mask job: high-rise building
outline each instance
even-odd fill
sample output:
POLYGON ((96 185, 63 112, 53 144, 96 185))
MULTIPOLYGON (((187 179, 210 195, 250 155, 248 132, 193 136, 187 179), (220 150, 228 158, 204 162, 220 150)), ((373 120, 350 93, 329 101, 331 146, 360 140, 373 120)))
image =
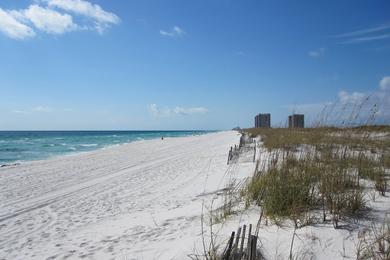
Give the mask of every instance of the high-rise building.
POLYGON ((269 128, 271 124, 271 115, 268 113, 264 114, 259 114, 255 116, 255 128, 257 128, 264 127, 269 128))
POLYGON ((304 128, 304 115, 302 114, 292 114, 294 115, 290 115, 288 118, 289 123, 288 124, 289 128, 304 128))

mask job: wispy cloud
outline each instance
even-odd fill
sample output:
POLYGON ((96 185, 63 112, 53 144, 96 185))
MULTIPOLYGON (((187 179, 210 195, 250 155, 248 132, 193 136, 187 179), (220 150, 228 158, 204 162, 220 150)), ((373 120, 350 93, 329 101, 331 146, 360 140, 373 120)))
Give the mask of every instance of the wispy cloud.
POLYGON ((175 107, 173 110, 174 114, 187 115, 202 114, 206 114, 208 111, 209 110, 203 107, 184 108, 182 107, 175 107))
POLYGON ((326 49, 324 48, 320 48, 317 50, 309 51, 308 54, 310 57, 315 58, 319 58, 325 55, 325 53, 326 49))
POLYGON ((102 34, 110 26, 120 23, 120 18, 116 15, 106 11, 100 6, 85 0, 34 0, 34 4, 29 5, 27 8, 18 10, 4 10, 0 7, 0 32, 13 39, 23 39, 35 37, 38 31, 56 35, 78 30, 94 30, 102 34), (79 18, 79 24, 75 22, 75 18, 79 18))
POLYGON ((23 110, 11 110, 12 113, 19 114, 25 114, 23 115, 27 114, 30 114, 31 112, 23 110))
POLYGON ((45 106, 37 106, 33 108, 32 107, 32 111, 37 112, 50 112, 53 110, 49 107, 45 106))
POLYGON ((341 44, 355 44, 375 41, 382 40, 390 38, 390 23, 386 23, 381 25, 374 27, 344 33, 331 36, 332 38, 336 38, 341 39, 341 44))
POLYGON ((172 37, 178 37, 182 36, 186 33, 183 29, 178 26, 174 26, 171 30, 166 31, 164 30, 160 30, 160 34, 163 36, 172 37))
POLYGON ((359 36, 383 31, 388 30, 390 29, 390 23, 386 23, 378 26, 360 30, 348 32, 340 34, 335 35, 331 36, 337 38, 342 38, 359 36))
POLYGON ((200 114, 205 114, 209 112, 210 111, 206 108, 202 107, 194 107, 186 108, 182 107, 168 108, 169 107, 159 108, 156 104, 152 104, 148 106, 149 111, 151 112, 153 116, 160 117, 168 117, 178 115, 182 115, 186 116, 200 114))
POLYGON ((385 39, 390 38, 390 34, 383 34, 381 35, 371 36, 355 38, 345 41, 342 42, 342 44, 350 44, 366 42, 372 41, 385 39))
POLYGON ((11 110, 12 113, 19 114, 26 114, 24 115, 35 113, 48 113, 53 111, 53 109, 47 106, 44 106, 40 105, 27 109, 23 110, 19 109, 11 110))

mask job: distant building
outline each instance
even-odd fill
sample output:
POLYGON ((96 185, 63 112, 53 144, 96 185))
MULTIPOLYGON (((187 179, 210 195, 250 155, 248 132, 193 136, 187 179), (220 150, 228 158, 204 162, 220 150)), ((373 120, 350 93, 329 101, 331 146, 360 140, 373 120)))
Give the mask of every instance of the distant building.
POLYGON ((270 128, 271 122, 271 115, 268 113, 264 114, 259 114, 255 116, 255 128, 265 127, 266 128, 270 128))
POLYGON ((288 124, 289 128, 304 128, 304 115, 302 114, 292 114, 294 115, 290 115, 288 118, 289 123, 288 124))

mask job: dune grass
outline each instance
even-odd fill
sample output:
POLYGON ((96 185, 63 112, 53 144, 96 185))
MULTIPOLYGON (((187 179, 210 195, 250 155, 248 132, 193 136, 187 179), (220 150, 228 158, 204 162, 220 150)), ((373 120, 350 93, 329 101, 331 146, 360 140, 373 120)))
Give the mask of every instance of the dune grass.
POLYGON ((266 165, 256 172, 247 187, 245 193, 250 200, 261 206, 267 216, 275 220, 286 218, 292 219, 297 227, 313 222, 312 212, 322 212, 322 217, 315 220, 324 222, 331 220, 335 228, 339 227, 340 221, 347 218, 358 217, 367 209, 366 204, 365 185, 370 182, 383 197, 387 193, 389 175, 390 139, 390 126, 364 126, 351 128, 341 128, 327 127, 303 129, 288 129, 284 128, 272 129, 247 129, 243 131, 252 136, 260 136, 263 143, 272 159, 266 165))

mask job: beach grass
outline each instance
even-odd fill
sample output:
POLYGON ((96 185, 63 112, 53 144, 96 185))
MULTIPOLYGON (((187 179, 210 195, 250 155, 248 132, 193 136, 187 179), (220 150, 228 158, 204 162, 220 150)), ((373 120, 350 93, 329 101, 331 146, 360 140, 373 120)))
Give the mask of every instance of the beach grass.
POLYGON ((267 161, 263 167, 255 172, 244 193, 250 200, 261 206, 266 216, 277 221, 286 218, 293 220, 297 228, 313 222, 313 212, 317 212, 314 222, 322 222, 331 221, 335 228, 339 228, 340 221, 350 218, 360 218, 367 210, 367 202, 366 189, 371 183, 380 195, 385 196, 388 191, 390 146, 390 126, 363 126, 346 128, 324 127, 301 129, 280 128, 272 129, 259 128, 245 129, 244 132, 254 137, 260 137, 268 155, 272 159, 267 161), (321 217, 318 216, 321 211, 321 217))

